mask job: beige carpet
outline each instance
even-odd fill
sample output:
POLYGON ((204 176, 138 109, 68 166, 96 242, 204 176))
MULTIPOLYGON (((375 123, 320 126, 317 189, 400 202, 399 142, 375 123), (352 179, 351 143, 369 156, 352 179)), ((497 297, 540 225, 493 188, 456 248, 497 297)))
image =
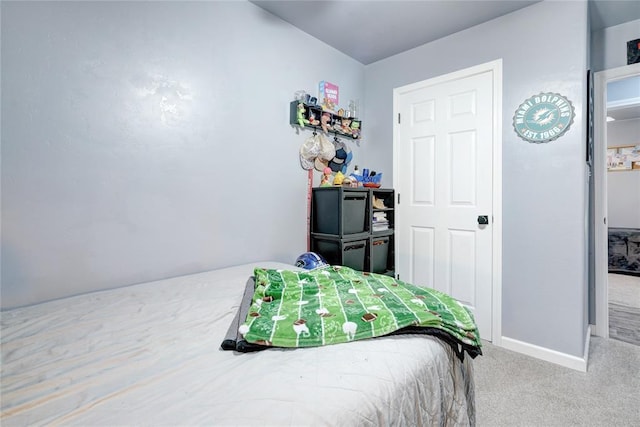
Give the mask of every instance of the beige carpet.
POLYGON ((620 341, 592 336, 590 345, 588 372, 581 372, 520 354, 483 342, 483 355, 474 359, 477 418, 477 427, 640 427, 640 377, 638 369, 640 365, 640 347, 620 341))
MULTIPOLYGON (((588 372, 581 372, 520 354, 483 342, 483 355, 474 359, 475 383, 477 415, 477 427, 640 427, 640 347, 620 340, 592 336, 590 340, 588 372)), ((612 304, 636 304, 640 308, 640 278, 615 274, 609 274, 609 297, 612 304)))

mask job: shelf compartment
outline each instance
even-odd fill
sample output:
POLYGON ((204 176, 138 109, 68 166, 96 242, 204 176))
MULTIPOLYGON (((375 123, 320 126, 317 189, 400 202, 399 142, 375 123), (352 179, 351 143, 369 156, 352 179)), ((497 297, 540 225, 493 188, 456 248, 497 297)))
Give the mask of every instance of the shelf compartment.
POLYGON ((388 264, 389 249, 391 240, 390 236, 383 236, 379 237, 370 237, 370 266, 369 268, 370 272, 382 274, 388 270, 388 264))
POLYGON ((368 238, 366 233, 362 233, 354 237, 346 238, 340 238, 333 235, 329 235, 312 233, 311 238, 311 250, 323 256, 328 263, 332 265, 340 265, 352 268, 358 271, 365 271, 365 263, 368 238))
POLYGON ((366 210, 368 195, 368 190, 366 189, 339 187, 318 187, 313 189, 312 200, 312 233, 332 234, 342 238, 349 235, 368 231, 366 210))
MULTIPOLYGON (((339 116, 338 114, 328 111, 324 111, 321 106, 302 103, 305 109, 303 116, 309 123, 305 124, 303 128, 312 128, 318 130, 322 130, 321 122, 323 113, 330 117, 327 124, 328 128, 328 132, 340 136, 356 139, 360 139, 362 134, 362 121, 357 118, 350 118, 339 116), (342 123, 343 120, 348 120, 349 124, 343 128, 342 123)), ((290 106, 290 124, 302 128, 298 122, 298 109, 299 101, 291 101, 290 106)))

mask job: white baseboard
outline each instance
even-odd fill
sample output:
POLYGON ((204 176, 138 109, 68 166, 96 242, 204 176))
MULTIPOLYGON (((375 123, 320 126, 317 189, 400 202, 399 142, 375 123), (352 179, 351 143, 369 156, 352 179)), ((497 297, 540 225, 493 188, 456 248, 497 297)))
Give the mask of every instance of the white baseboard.
POLYGON ((589 350, 590 336, 591 333, 589 325, 585 340, 585 350, 582 358, 542 347, 514 339, 502 336, 501 341, 501 347, 542 360, 560 365, 572 369, 583 372, 587 372, 589 350))

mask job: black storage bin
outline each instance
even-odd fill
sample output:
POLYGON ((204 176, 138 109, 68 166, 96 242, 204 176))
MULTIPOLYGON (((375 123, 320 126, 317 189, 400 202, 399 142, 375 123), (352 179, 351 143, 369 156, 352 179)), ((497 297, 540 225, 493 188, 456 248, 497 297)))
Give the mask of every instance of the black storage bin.
POLYGON ((389 243, 390 239, 387 235, 386 237, 372 238, 370 240, 370 271, 374 273, 382 273, 386 272, 388 263, 389 243))
POLYGON ((364 271, 365 265, 365 258, 368 236, 364 234, 345 239, 329 235, 321 235, 312 233, 311 238, 311 251, 315 252, 323 256, 328 263, 332 265, 340 265, 352 268, 359 271, 364 271))
POLYGON ((360 188, 332 187, 319 187, 313 189, 312 208, 312 233, 330 234, 342 237, 352 234, 362 233, 368 231, 366 226, 367 220, 366 214, 367 204, 368 190, 360 188))

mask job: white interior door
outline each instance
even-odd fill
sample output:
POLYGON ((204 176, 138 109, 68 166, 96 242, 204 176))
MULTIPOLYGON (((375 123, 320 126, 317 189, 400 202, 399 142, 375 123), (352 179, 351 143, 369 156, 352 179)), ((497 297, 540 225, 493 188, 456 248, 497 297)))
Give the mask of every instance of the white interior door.
POLYGON ((482 72, 461 72, 396 89, 395 96, 396 127, 394 184, 401 200, 396 207, 397 269, 400 279, 421 286, 430 287, 447 293, 470 308, 474 315, 483 339, 492 340, 493 188, 494 106, 494 74, 491 70, 482 72))

